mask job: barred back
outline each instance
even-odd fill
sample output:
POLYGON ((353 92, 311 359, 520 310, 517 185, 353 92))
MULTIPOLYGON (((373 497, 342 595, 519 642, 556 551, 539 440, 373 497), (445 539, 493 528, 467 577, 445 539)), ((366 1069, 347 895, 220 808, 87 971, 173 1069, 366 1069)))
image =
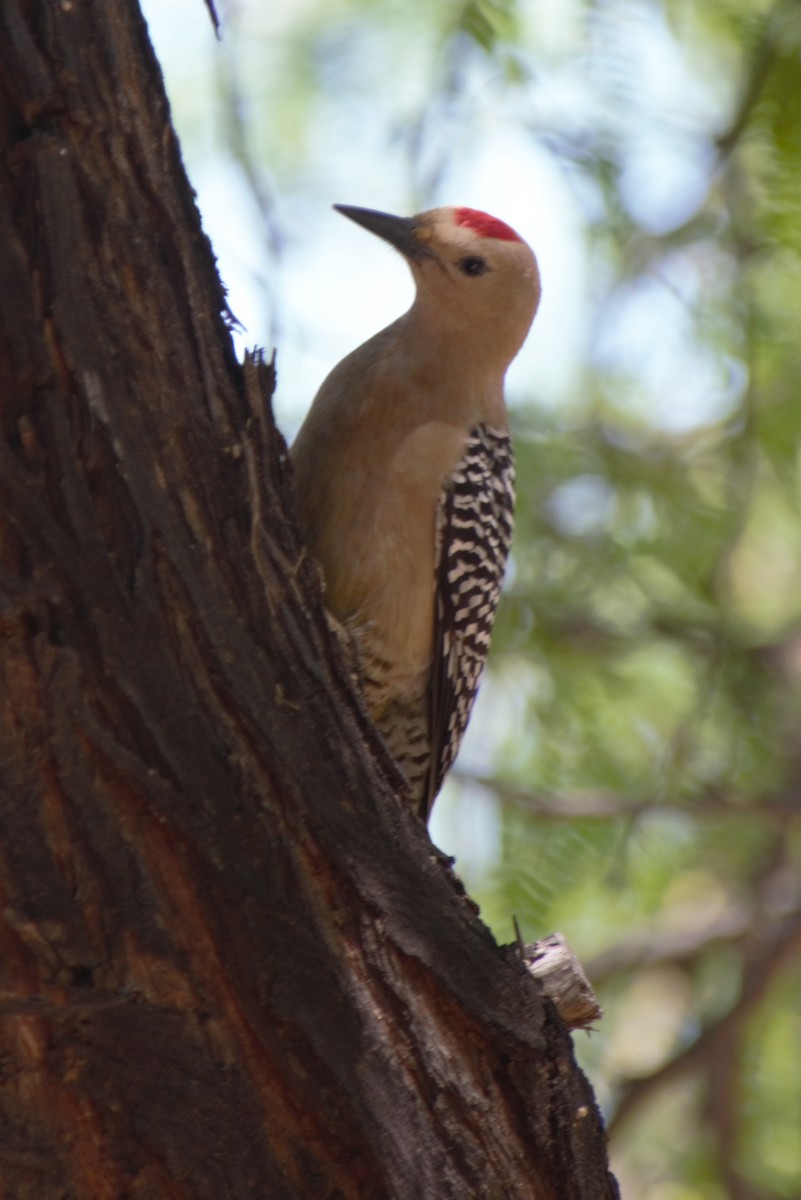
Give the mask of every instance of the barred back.
POLYGON ((422 816, 427 818, 444 777, 457 754, 470 715, 486 658, 512 535, 514 512, 514 462, 508 434, 481 424, 472 430, 464 455, 452 475, 438 509, 436 532, 435 636, 431 683, 430 756, 426 794, 423 799, 422 816))

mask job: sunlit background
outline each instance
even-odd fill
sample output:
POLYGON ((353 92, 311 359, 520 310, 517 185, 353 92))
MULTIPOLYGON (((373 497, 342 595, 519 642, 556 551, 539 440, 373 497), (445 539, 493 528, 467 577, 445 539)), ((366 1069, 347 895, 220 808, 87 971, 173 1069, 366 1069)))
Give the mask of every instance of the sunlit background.
POLYGON ((511 941, 513 914, 530 940, 560 928, 584 962, 607 1014, 595 1034, 574 1039, 610 1123, 613 1159, 626 1200, 765 1200, 801 1197, 801 29, 799 0, 675 0, 427 0, 257 0, 220 5, 220 42, 201 0, 147 0, 144 7, 165 76, 186 163, 240 330, 236 345, 278 349, 277 421, 290 440, 323 377, 339 358, 402 311, 412 299, 408 271, 390 249, 330 210, 336 201, 407 214, 447 202, 486 209, 516 227, 539 256, 545 296, 533 331, 508 377, 520 481, 516 544, 488 673, 455 775, 437 804, 431 836, 450 853, 500 941, 511 941))

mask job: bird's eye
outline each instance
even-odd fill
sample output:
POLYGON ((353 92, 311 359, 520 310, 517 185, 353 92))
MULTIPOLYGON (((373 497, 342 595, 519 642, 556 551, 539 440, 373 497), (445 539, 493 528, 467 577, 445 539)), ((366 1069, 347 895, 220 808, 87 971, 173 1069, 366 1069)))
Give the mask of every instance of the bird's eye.
POLYGON ((484 274, 489 270, 488 266, 484 258, 477 256, 469 256, 462 259, 458 264, 458 268, 465 274, 472 277, 476 277, 484 274))

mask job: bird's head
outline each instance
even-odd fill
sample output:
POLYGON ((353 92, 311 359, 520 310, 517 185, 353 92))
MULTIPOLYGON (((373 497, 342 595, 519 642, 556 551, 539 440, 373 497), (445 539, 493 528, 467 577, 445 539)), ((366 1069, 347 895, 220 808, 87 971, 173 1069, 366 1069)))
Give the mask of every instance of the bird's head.
POLYGON ((464 207, 439 207, 407 219, 366 208, 336 205, 338 211, 391 244, 407 259, 415 279, 417 294, 414 309, 428 326, 469 346, 484 356, 497 357, 504 370, 525 339, 539 303, 541 288, 537 261, 531 249, 513 229, 500 220, 478 210, 464 207))

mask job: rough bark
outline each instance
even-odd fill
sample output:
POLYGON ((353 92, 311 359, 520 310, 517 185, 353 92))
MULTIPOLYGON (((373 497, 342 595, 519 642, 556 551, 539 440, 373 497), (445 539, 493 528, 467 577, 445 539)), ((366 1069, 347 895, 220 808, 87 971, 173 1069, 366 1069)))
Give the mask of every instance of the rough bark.
POLYGON ((421 1197, 612 1197, 600 1120, 564 1029, 521 962, 495 944, 415 820, 396 799, 397 776, 360 705, 323 615, 318 572, 302 553, 292 520, 286 453, 269 413, 270 367, 236 362, 224 320, 225 300, 180 162, 158 71, 134 0, 5 0, 0 11, 0 1031, 0 1197, 26 1198, 421 1197))

